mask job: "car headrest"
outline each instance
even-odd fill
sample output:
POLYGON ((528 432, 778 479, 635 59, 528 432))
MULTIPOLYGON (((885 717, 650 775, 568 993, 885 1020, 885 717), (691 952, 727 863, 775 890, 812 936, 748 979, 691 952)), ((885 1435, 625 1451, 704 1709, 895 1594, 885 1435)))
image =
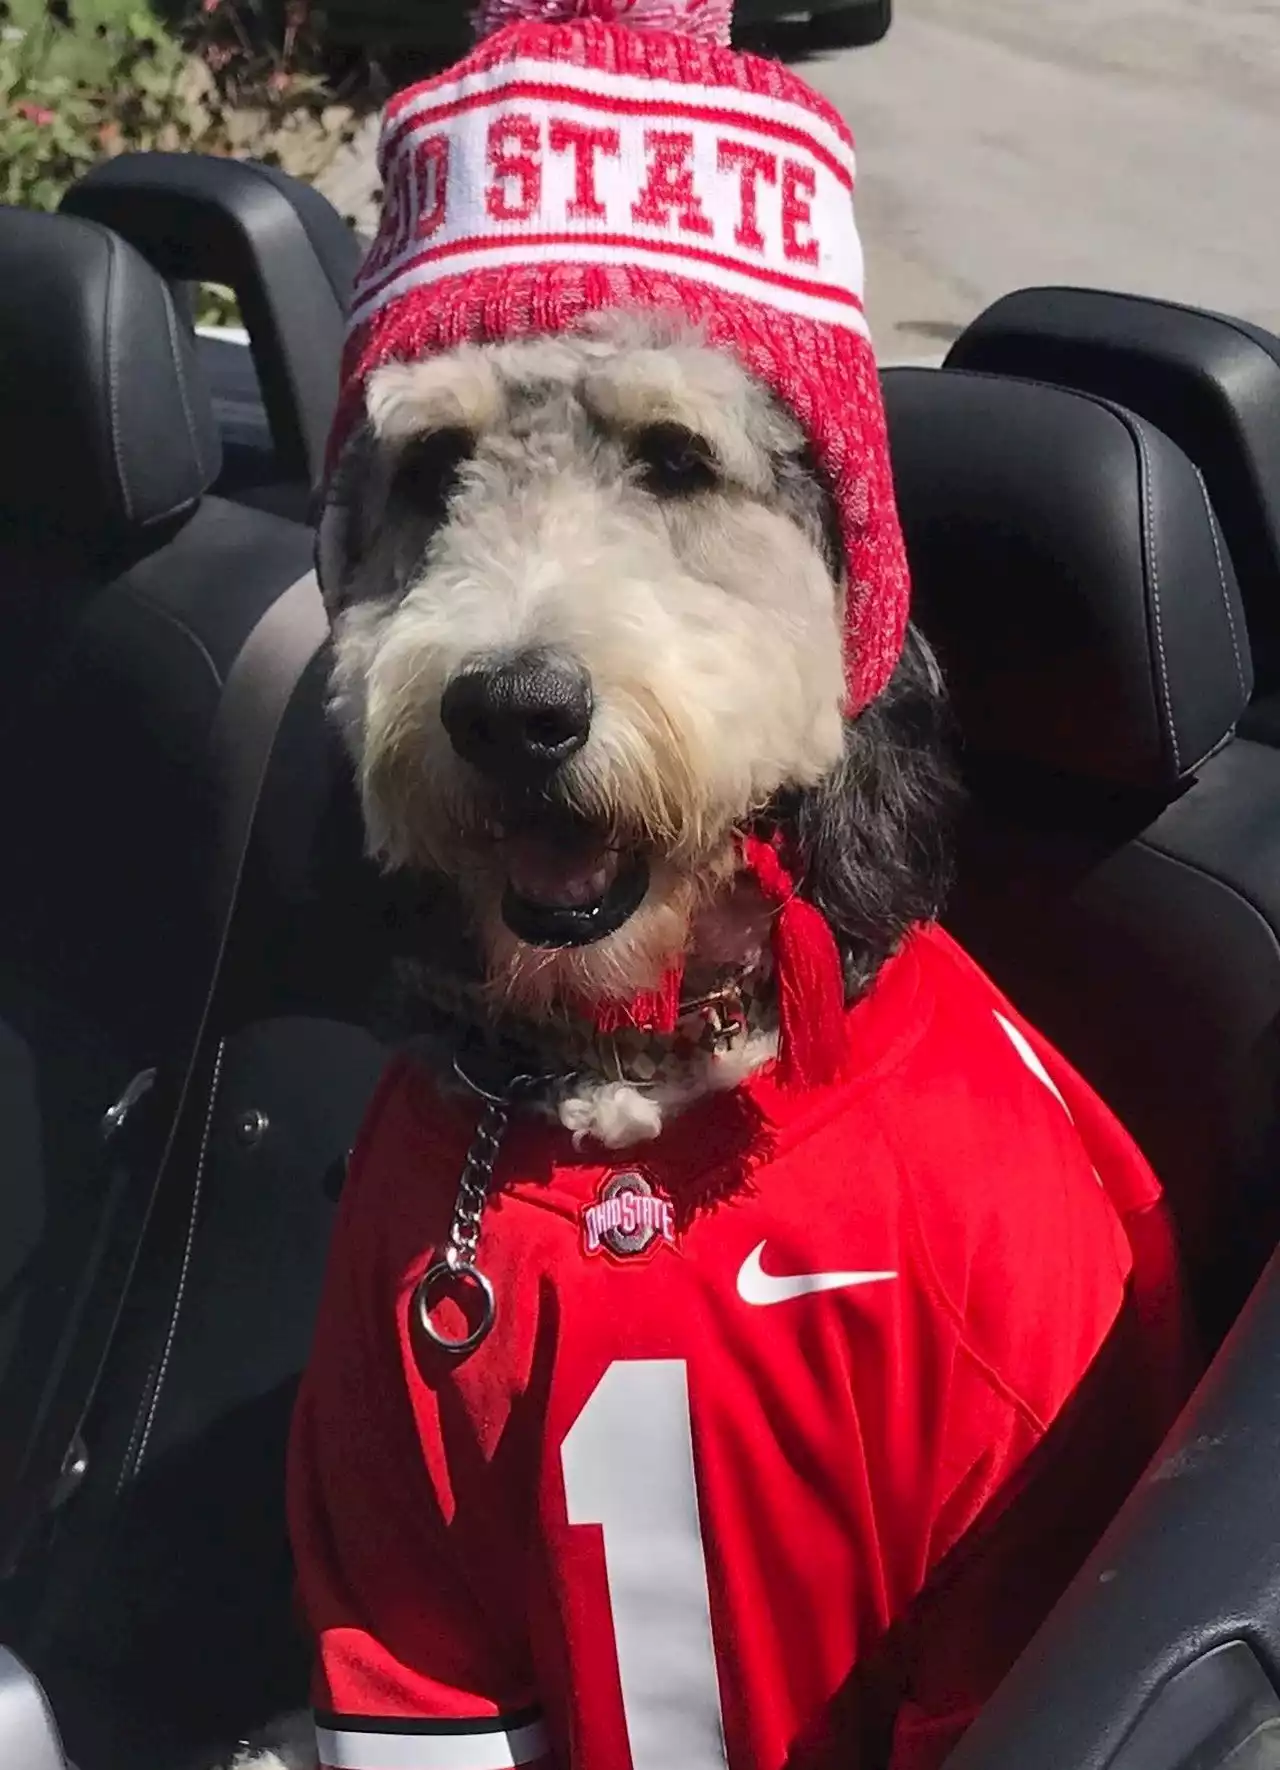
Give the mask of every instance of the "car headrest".
POLYGON ((989 375, 902 367, 883 376, 893 464, 913 583, 914 615, 942 657, 965 745, 973 755, 1041 767, 1079 781, 1168 793, 1177 790, 1232 731, 1252 689, 1252 665, 1235 581, 1200 474, 1168 437, 1123 408, 1092 396, 989 375))
POLYGON ((3 208, 0 220, 0 444, 6 468, 0 478, 0 517, 20 527, 67 536, 102 547, 143 541, 192 509, 220 472, 221 448, 209 394, 189 327, 178 315, 170 288, 135 250, 99 224, 64 216, 3 208))
POLYGON ((1235 566, 1248 619, 1259 684, 1269 688, 1280 684, 1280 338, 1244 321, 1159 300, 1084 289, 1046 287, 1021 290, 994 303, 955 341, 946 366, 1043 380, 1112 398, 1161 428, 1202 470, 1235 566))

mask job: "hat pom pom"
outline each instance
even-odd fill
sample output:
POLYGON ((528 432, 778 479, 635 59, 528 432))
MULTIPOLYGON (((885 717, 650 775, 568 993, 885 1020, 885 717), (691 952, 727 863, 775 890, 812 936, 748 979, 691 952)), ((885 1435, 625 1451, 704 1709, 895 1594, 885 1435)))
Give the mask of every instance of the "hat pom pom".
POLYGON ((638 30, 670 31, 725 46, 729 45, 733 0, 480 0, 475 16, 476 36, 480 41, 505 27, 519 22, 551 24, 585 20, 626 26, 638 30))

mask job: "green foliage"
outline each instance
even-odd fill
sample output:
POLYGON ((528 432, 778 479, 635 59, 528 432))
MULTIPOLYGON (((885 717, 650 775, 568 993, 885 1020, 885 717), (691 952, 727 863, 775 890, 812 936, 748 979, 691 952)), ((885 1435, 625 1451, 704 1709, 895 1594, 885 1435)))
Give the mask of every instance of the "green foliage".
POLYGON ((197 292, 196 301, 196 319, 199 324, 212 326, 237 327, 242 326, 242 316, 233 290, 222 285, 212 284, 201 284, 197 292))
POLYGON ((44 209, 55 208, 65 187, 103 155, 130 146, 189 145, 193 134, 182 92, 184 57, 148 11, 138 10, 91 27, 96 71, 76 73, 74 60, 60 53, 77 28, 68 0, 48 0, 42 13, 27 27, 13 24, 8 5, 0 6, 0 201, 44 209))
MULTIPOLYGON (((98 160, 124 152, 155 150, 250 156, 312 177, 353 133, 352 112, 339 104, 314 64, 308 0, 289 0, 268 16, 261 0, 198 0, 180 39, 166 30, 149 10, 127 0, 0 0, 0 202, 53 211, 67 188, 98 160)), ((224 299, 206 291, 201 297, 201 318, 213 319, 226 307, 224 299)))
POLYGON ((144 7, 131 8, 119 0, 45 0, 37 13, 0 0, 0 196, 6 202, 47 209, 56 206, 63 189, 99 158, 127 151, 162 150, 251 155, 270 164, 287 164, 301 176, 311 175, 352 135, 353 119, 316 66, 308 0, 287 0, 281 10, 268 12, 261 0, 199 0, 179 40, 144 7))

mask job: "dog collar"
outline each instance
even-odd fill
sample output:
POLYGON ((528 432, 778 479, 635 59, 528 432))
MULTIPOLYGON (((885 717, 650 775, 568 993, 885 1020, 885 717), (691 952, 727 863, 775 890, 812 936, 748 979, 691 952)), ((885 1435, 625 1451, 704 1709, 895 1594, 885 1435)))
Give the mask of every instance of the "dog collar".
POLYGON ((749 972, 726 972, 713 979, 709 987, 681 1000, 673 1032, 661 1033, 630 1026, 603 1033, 586 1019, 570 1015, 538 1022, 510 1014, 495 1018, 481 986, 418 969, 412 979, 411 1042, 437 1073, 447 1078, 458 1064, 485 1089, 500 1094, 513 1076, 546 1076, 547 1090, 574 1077, 592 1076, 648 1089, 674 1079, 707 1053, 727 1054, 739 1048, 754 1033, 776 1027, 776 1004, 771 975, 764 968, 749 972))

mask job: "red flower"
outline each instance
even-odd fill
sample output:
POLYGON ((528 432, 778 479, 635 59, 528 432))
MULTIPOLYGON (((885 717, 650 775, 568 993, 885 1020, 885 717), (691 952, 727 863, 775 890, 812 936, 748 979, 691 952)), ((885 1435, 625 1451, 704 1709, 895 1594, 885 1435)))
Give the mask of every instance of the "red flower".
POLYGON ((37 105, 29 101, 24 101, 17 104, 15 108, 18 115, 26 120, 39 126, 49 126, 55 122, 55 112, 49 108, 37 105))

